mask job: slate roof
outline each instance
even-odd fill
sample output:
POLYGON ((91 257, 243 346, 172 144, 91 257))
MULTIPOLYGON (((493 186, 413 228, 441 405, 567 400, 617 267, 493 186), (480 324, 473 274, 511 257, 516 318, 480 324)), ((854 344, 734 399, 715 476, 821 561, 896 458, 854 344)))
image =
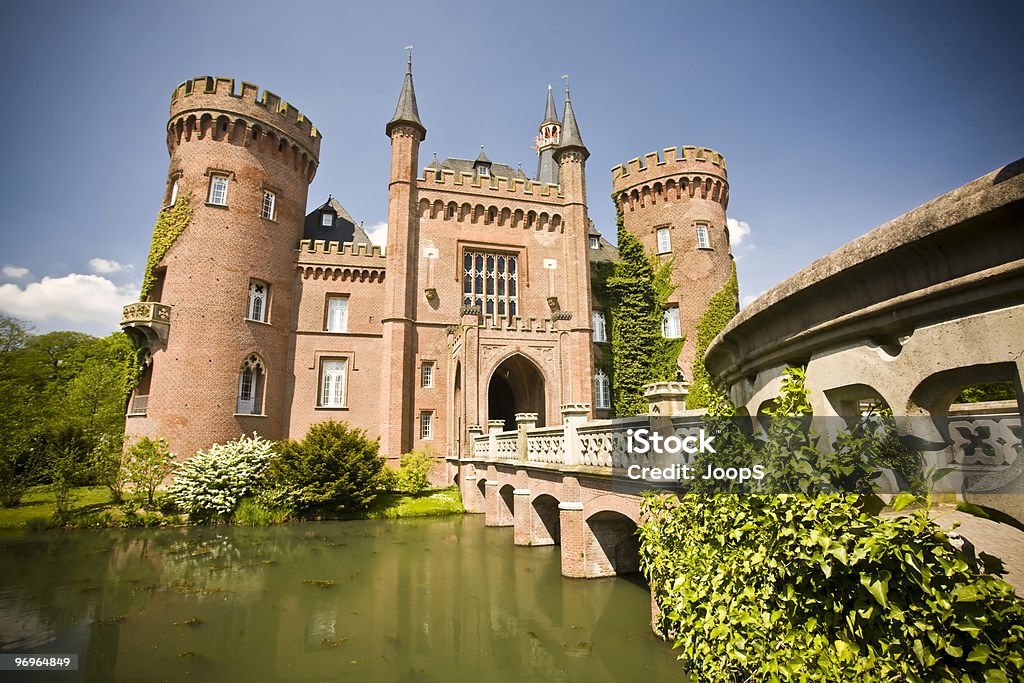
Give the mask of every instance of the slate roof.
POLYGON ((305 218, 303 239, 345 242, 351 242, 355 244, 370 244, 371 242, 366 233, 338 200, 331 196, 326 202, 309 213, 305 218), (333 213, 336 217, 332 226, 322 226, 321 217, 325 210, 333 213))
MULTIPOLYGON (((440 164, 440 168, 450 170, 458 173, 462 172, 474 174, 477 162, 472 160, 455 158, 447 158, 440 164)), ((490 167, 492 176, 501 176, 511 178, 517 178, 525 180, 530 180, 521 169, 516 169, 504 164, 492 162, 490 167)))

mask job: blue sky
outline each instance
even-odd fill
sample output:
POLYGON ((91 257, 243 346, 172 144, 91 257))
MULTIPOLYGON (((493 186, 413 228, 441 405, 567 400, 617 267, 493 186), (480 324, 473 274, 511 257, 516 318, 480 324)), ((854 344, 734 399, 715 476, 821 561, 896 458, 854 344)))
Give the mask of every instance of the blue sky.
POLYGON ((532 146, 549 82, 559 89, 561 74, 570 73, 575 113, 588 149, 589 213, 606 236, 615 240, 610 168, 630 158, 672 145, 708 146, 727 156, 731 191, 729 216, 750 229, 735 248, 744 302, 879 223, 1024 155, 1024 89, 1019 48, 1024 22, 1022 3, 907 2, 425 3, 221 3, 35 2, 6 6, 0 33, 5 104, 0 112, 0 309, 33 322, 40 331, 73 328, 102 335, 116 329, 120 304, 136 297, 168 168, 164 131, 172 87, 189 77, 218 74, 257 83, 296 104, 324 133, 320 167, 308 197, 312 207, 332 193, 369 229, 386 221, 389 142, 384 133, 404 75, 405 45, 414 44, 414 70, 420 113, 428 132, 420 157, 474 157, 483 144, 492 160, 536 169, 532 146))

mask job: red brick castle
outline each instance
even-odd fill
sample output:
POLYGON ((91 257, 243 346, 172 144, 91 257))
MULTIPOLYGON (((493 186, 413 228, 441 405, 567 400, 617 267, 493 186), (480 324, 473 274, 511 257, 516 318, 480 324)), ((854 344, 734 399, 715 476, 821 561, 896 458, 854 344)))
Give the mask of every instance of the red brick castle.
MULTIPOLYGON (((126 307, 122 325, 146 351, 146 368, 132 398, 126 429, 128 437, 163 436, 181 456, 255 431, 270 439, 301 438, 312 423, 343 420, 381 438, 381 453, 389 457, 429 444, 441 455, 465 454, 470 428, 500 421, 512 429, 516 413, 536 413, 538 426, 559 424, 562 405, 579 404, 594 418, 608 417, 611 400, 608 372, 600 369, 612 322, 592 293, 591 264, 617 257, 588 218, 585 166, 588 157, 567 90, 561 118, 549 90, 537 141, 537 177, 490 160, 482 149, 475 160, 453 158, 420 166, 419 150, 427 131, 418 114, 410 62, 394 116, 385 127, 391 147, 387 250, 372 245, 360 226, 333 197, 307 214, 307 191, 319 163, 320 133, 295 107, 250 84, 209 77, 185 81, 172 94, 167 136, 170 164, 164 207, 187 205, 192 212, 183 230, 154 232, 153 282, 143 302, 126 307)), ((688 337, 679 360, 680 373, 689 378, 697 320, 730 275, 731 257, 725 211, 729 195, 724 157, 706 148, 669 148, 613 169, 614 193, 627 226, 659 258, 672 258, 676 288, 664 317, 664 334, 688 337)))

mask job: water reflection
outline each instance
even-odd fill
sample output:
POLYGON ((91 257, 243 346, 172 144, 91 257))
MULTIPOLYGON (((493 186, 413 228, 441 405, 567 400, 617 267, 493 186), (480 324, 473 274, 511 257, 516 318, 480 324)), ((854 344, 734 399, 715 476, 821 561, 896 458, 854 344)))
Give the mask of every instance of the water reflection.
POLYGON ((510 529, 486 529, 480 516, 424 520, 304 524, 270 528, 216 528, 91 532, 25 532, 0 535, 0 652, 80 653, 82 666, 77 680, 318 681, 567 681, 676 680, 681 672, 669 647, 654 638, 648 627, 649 597, 642 585, 621 579, 571 580, 560 577, 558 547, 526 548, 512 546, 510 529))

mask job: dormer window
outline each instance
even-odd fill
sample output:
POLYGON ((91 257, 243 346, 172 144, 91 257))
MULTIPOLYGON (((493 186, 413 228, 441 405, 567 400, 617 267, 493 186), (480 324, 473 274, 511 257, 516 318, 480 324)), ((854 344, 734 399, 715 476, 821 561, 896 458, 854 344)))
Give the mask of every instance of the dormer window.
POLYGON ((479 176, 484 177, 489 177, 490 173, 489 167, 482 165, 477 166, 477 172, 479 176))
POLYGON ((333 214, 327 213, 323 213, 321 217, 321 225, 325 227, 331 227, 333 224, 333 218, 334 218, 333 214))
POLYGON ((590 242, 590 249, 600 249, 600 243, 599 238, 595 236, 592 236, 589 238, 590 242))

